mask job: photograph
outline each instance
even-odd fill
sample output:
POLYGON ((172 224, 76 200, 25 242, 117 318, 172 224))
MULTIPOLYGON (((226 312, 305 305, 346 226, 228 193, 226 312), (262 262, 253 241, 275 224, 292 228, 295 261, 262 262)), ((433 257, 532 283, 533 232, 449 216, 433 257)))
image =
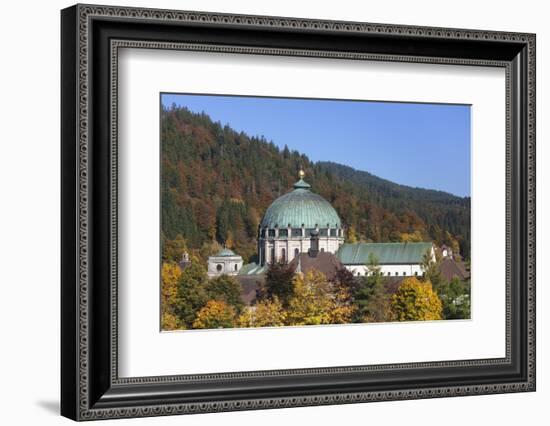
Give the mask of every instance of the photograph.
POLYGON ((160 331, 334 325, 471 319, 471 247, 471 105, 368 100, 295 98, 196 93, 160 93, 160 265, 160 331))

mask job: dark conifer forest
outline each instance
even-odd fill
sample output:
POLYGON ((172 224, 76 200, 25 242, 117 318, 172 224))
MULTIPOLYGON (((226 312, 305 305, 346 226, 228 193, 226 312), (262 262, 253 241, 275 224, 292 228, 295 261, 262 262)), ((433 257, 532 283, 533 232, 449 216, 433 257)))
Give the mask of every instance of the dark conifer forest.
POLYGON ((305 154, 287 148, 281 149, 263 136, 251 136, 213 121, 205 114, 195 114, 185 108, 174 106, 161 110, 161 184, 163 259, 176 260, 183 248, 200 257, 206 257, 222 243, 240 254, 246 262, 255 261, 257 228, 264 212, 274 199, 290 190, 297 179, 297 172, 301 167, 306 173, 306 179, 312 186, 312 190, 327 199, 339 213, 346 229, 346 238, 349 242, 362 241, 382 242, 393 241, 433 241, 437 244, 448 244, 467 261, 470 255, 470 197, 462 198, 443 192, 400 185, 343 165, 326 162, 312 162, 305 154))

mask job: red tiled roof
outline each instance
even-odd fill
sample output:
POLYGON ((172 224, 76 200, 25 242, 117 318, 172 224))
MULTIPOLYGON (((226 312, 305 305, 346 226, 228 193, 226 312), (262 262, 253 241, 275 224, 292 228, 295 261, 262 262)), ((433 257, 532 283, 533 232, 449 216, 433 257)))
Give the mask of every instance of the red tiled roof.
POLYGON ((451 281, 455 277, 459 278, 460 280, 464 280, 470 278, 470 274, 465 267, 464 262, 458 262, 452 259, 448 258, 442 261, 440 265, 440 270, 443 277, 446 281, 451 281))
POLYGON ((298 265, 298 258, 300 261, 300 267, 302 272, 306 273, 311 270, 315 270, 323 273, 329 281, 335 276, 338 269, 344 268, 343 266, 334 254, 326 252, 317 252, 316 256, 312 256, 308 253, 301 253, 292 260, 289 265, 295 270, 298 265))

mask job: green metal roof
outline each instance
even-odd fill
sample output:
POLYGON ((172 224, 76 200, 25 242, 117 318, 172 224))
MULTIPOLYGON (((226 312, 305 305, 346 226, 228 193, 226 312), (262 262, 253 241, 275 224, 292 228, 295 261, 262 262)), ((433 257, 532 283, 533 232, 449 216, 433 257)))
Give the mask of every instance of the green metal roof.
POLYGON ((267 209, 261 223, 261 227, 273 228, 277 226, 281 228, 289 226, 298 228, 303 226, 307 228, 315 228, 317 224, 319 227, 324 228, 328 226, 333 227, 341 227, 341 221, 336 211, 329 202, 319 195, 309 191, 310 185, 301 178, 299 181, 294 184, 294 190, 276 199, 267 209))
POLYGON ((304 189, 308 189, 311 188, 311 185, 306 182, 301 178, 292 186, 296 189, 300 188, 304 189))
POLYGON ((232 250, 225 248, 221 249, 216 255, 216 257, 224 257, 239 256, 232 251, 232 250))
POLYGON ((341 246, 336 254, 341 263, 345 265, 364 265, 368 263, 369 254, 372 253, 378 260, 379 264, 414 264, 421 263, 423 255, 432 248, 432 243, 426 242, 406 242, 404 243, 367 243, 345 244, 341 246))
POLYGON ((243 267, 239 270, 238 275, 256 275, 264 273, 267 269, 267 266, 262 266, 258 265, 255 263, 248 263, 250 264, 243 265, 243 267))

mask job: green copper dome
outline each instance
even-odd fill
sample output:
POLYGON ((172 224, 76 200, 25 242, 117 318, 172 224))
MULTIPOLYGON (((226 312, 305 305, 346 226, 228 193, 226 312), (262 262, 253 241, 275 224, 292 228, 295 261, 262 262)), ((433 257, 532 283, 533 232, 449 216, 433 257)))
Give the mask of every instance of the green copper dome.
POLYGON ((274 227, 285 228, 289 226, 295 228, 299 228, 303 226, 306 228, 325 228, 329 227, 333 228, 341 226, 341 221, 336 211, 329 202, 319 195, 309 191, 310 185, 301 178, 299 181, 294 184, 294 190, 276 199, 267 209, 260 225, 261 227, 276 228, 274 227))
POLYGON ((233 251, 227 248, 222 248, 216 255, 216 257, 226 257, 237 256, 233 251))

